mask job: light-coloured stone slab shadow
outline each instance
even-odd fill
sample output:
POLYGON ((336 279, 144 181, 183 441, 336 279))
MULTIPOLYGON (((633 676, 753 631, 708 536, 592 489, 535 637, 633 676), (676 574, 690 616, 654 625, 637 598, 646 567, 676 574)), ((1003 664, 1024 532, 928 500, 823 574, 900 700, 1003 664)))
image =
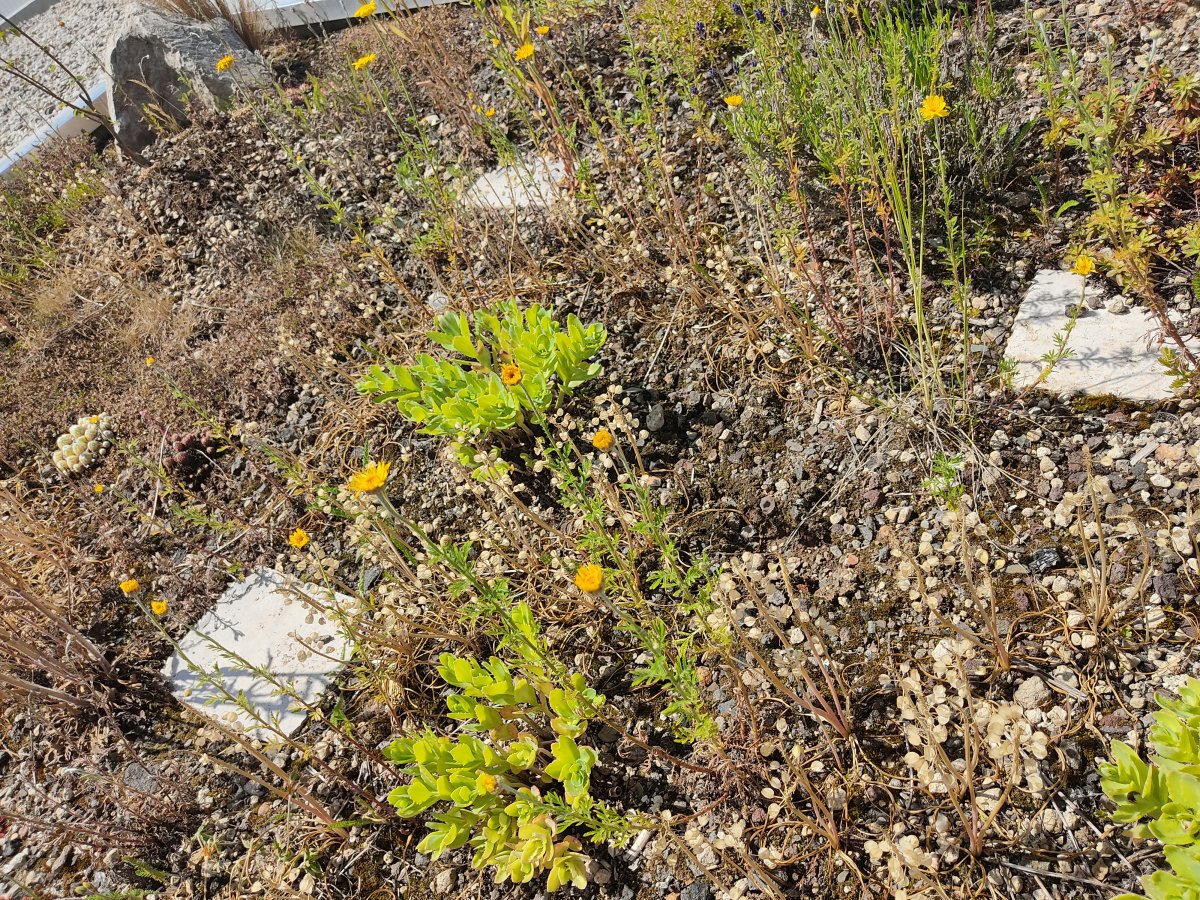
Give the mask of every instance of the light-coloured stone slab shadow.
MULTIPOLYGON (((1140 402, 1153 402, 1173 397, 1172 380, 1158 359, 1162 347, 1159 324, 1149 311, 1136 306, 1119 315, 1102 308, 1086 310, 1077 320, 1066 344, 1074 353, 1056 364, 1042 388, 1061 394, 1112 395, 1140 402)), ((1018 388, 1034 384, 1045 366, 1044 357, 1055 349, 1055 336, 1063 333, 1069 322, 1068 308, 1084 299, 1085 278, 1072 272, 1039 269, 1021 305, 1005 353, 1019 365, 1013 382, 1018 388)))
POLYGON ((215 605, 179 643, 177 651, 166 663, 162 671, 176 697, 204 714, 265 742, 277 736, 265 722, 290 736, 302 723, 307 713, 291 694, 315 704, 350 655, 351 643, 329 610, 335 605, 344 610, 354 601, 321 587, 288 579, 276 572, 263 569, 230 586, 215 605), (259 674, 258 668, 271 673, 271 678, 259 674), (252 714, 236 700, 242 697, 252 714), (283 692, 276 684, 288 686, 283 692))
POLYGON ((562 190, 560 186, 566 175, 566 169, 561 160, 538 155, 524 164, 505 166, 484 175, 475 181, 465 194, 465 200, 468 204, 488 209, 517 209, 537 206, 544 207, 551 205, 562 190))

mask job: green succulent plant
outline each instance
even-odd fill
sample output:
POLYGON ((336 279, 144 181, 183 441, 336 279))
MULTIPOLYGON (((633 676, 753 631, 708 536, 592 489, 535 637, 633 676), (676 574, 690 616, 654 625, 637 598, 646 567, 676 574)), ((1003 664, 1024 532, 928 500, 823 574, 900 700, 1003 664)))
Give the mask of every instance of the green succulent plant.
POLYGON ((472 468, 484 438, 526 426, 530 416, 543 414, 580 386, 602 373, 602 367, 591 360, 606 343, 607 332, 601 324, 583 325, 575 315, 569 315, 564 329, 545 308, 535 304, 522 310, 514 300, 468 314, 448 311, 437 319, 437 328, 426 336, 456 356, 442 359, 423 353, 414 365, 376 364, 357 385, 358 391, 378 402, 394 402, 405 417, 421 426, 419 432, 453 438, 455 457, 472 468))
POLYGON ((560 686, 549 678, 542 663, 540 638, 528 607, 521 603, 511 614, 525 650, 518 653, 532 679, 515 673, 505 661, 494 656, 485 663, 447 653, 440 656, 439 676, 457 691, 446 699, 450 718, 460 723, 464 733, 452 738, 426 729, 421 735, 394 740, 385 751, 387 758, 401 766, 410 781, 394 789, 387 798, 402 817, 413 817, 441 804, 417 849, 435 859, 452 850, 470 846, 474 868, 495 867, 498 882, 525 883, 544 872, 550 892, 566 884, 585 888, 587 858, 577 837, 563 833, 574 824, 585 827, 592 842, 611 840, 629 832, 633 821, 590 796, 591 773, 598 759, 596 751, 577 742, 606 700, 574 673, 560 686))
MULTIPOLYGON (((1149 743, 1153 751, 1148 763, 1123 741, 1112 741, 1112 761, 1098 764, 1102 791, 1117 805, 1112 815, 1114 821, 1131 825, 1130 836, 1141 839, 1153 838, 1165 845, 1164 854, 1171 871, 1161 870, 1141 879, 1142 887, 1148 900, 1200 900, 1200 847, 1195 846, 1200 835, 1200 680, 1189 679, 1177 700, 1156 694, 1159 711, 1154 714, 1155 724, 1150 728, 1149 743)), ((1139 900, 1139 895, 1126 894, 1114 900, 1139 900)))

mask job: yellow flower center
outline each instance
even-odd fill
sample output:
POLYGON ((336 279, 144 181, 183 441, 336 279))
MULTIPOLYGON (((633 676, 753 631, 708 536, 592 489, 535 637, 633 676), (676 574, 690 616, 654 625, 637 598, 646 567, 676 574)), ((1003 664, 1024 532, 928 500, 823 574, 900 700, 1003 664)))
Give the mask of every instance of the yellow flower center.
POLYGON ((937 118, 945 118, 949 113, 949 108, 944 97, 940 95, 934 94, 925 97, 919 109, 919 113, 923 121, 927 122, 937 118))
POLYGON ((1085 277, 1096 272, 1096 267, 1094 259, 1087 254, 1081 254, 1075 261, 1072 267, 1072 272, 1085 277))

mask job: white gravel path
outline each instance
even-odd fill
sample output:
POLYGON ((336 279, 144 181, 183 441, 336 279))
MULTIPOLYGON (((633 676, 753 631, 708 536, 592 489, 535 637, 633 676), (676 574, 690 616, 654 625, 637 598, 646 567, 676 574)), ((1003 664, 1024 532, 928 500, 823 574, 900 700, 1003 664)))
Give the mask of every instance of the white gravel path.
MULTIPOLYGON (((73 102, 78 102, 78 89, 67 74, 25 38, 10 32, 0 44, 0 158, 31 135, 44 128, 62 108, 62 104, 8 71, 10 63, 73 102)), ((103 72, 100 60, 110 29, 119 17, 124 0, 62 0, 43 12, 18 23, 20 28, 53 52, 65 67, 78 76, 89 88, 97 82, 103 72)))

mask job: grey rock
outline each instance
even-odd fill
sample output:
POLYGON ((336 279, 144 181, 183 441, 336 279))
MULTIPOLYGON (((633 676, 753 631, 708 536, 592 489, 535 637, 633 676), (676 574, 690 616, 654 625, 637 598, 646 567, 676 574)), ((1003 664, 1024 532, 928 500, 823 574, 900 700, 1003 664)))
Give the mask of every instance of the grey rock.
POLYGON ((219 19, 202 22, 135 3, 126 7, 110 38, 103 59, 107 62, 111 86, 109 104, 119 143, 128 150, 139 153, 155 141, 156 134, 146 114, 175 120, 182 126, 191 123, 186 109, 190 102, 214 110, 228 104, 238 88, 263 86, 271 80, 271 72, 261 58, 246 47, 229 22, 219 19), (234 63, 223 72, 217 72, 217 62, 231 54, 234 63))
POLYGON ((1023 709, 1028 710, 1039 708, 1051 698, 1051 692, 1043 680, 1037 676, 1033 676, 1024 680, 1017 688, 1013 696, 1014 701, 1023 709))
POLYGON ((139 763, 134 762, 127 766, 123 775, 124 784, 133 790, 145 794, 157 794, 161 789, 160 782, 151 771, 139 763))
POLYGON ((711 900, 712 894, 710 886, 704 881, 698 880, 684 887, 680 893, 680 900, 711 900))
POLYGON ((662 404, 655 404, 649 410, 646 419, 646 428, 652 432, 656 432, 662 429, 665 424, 665 411, 662 404))

